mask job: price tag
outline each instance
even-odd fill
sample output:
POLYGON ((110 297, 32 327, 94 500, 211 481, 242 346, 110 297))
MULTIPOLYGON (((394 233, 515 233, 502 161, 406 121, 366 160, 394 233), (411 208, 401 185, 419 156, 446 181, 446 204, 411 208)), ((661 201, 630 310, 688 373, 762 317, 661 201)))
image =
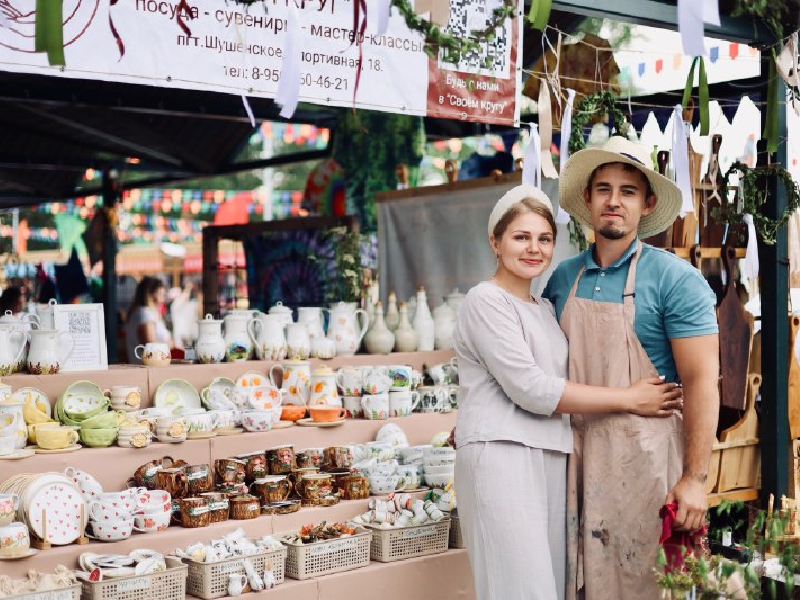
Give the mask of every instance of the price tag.
POLYGON ((435 534, 436 528, 435 526, 427 526, 429 527, 424 527, 402 532, 401 535, 401 539, 412 539, 426 536, 435 534))
POLYGON ((332 542, 321 544, 312 548, 309 552, 311 555, 316 556, 324 555, 340 551, 340 550, 347 549, 356 548, 358 540, 353 538, 348 538, 332 542))
POLYGON ((219 567, 220 571, 224 573, 243 572, 244 570, 243 565, 243 561, 239 560, 238 561, 234 561, 226 564, 219 567))
POLYGON ((58 590, 56 591, 38 592, 34 594, 25 594, 17 597, 20 600, 73 600, 73 594, 72 590, 58 590))
POLYGON ((126 592, 143 589, 147 589, 150 585, 151 578, 146 577, 143 577, 134 579, 119 581, 116 587, 119 592, 126 592))

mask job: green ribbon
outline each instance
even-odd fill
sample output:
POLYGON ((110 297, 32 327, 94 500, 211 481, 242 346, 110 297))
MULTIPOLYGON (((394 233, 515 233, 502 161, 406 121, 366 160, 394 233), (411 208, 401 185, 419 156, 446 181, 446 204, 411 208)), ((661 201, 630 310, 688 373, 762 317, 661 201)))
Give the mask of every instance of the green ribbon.
POLYGON ((547 26, 552 6, 552 0, 532 0, 528 17, 531 22, 534 29, 543 30, 547 26))
POLYGON ((777 80, 776 63, 774 59, 769 61, 770 65, 767 95, 767 103, 765 121, 765 126, 762 139, 766 139, 767 151, 771 153, 777 152, 779 143, 778 128, 778 120, 779 100, 776 82, 777 80))
POLYGON ((698 87, 700 118, 700 135, 705 136, 709 134, 709 91, 706 71, 703 57, 694 57, 690 69, 686 82, 682 101, 682 105, 685 110, 691 98, 691 93, 694 86, 694 78, 695 68, 699 63, 699 82, 698 87))
POLYGON ((49 65, 65 65, 65 60, 63 38, 63 0, 36 0, 35 47, 35 52, 47 52, 49 65))

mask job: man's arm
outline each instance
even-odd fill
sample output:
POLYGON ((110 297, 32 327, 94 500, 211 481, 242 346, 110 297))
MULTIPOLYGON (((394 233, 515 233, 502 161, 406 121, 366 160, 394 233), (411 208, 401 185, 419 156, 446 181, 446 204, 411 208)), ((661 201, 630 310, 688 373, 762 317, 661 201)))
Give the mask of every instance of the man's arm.
POLYGON ((718 334, 670 339, 678 374, 683 385, 684 462, 682 478, 667 495, 667 503, 678 502, 678 511, 675 525, 681 529, 692 531, 701 528, 707 507, 707 500, 705 490, 711 451, 715 439, 719 409, 718 379, 719 375, 719 345, 718 334))

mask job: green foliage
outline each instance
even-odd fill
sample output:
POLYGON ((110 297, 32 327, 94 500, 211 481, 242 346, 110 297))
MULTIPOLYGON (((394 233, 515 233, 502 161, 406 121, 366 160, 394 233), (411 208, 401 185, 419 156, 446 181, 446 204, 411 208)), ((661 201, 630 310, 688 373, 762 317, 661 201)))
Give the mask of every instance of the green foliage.
POLYGON ((800 10, 800 0, 734 0, 734 6, 731 13, 733 17, 749 16, 757 20, 764 21, 769 28, 775 35, 776 41, 779 41, 794 30, 786 31, 785 24, 797 22, 796 16, 800 10))

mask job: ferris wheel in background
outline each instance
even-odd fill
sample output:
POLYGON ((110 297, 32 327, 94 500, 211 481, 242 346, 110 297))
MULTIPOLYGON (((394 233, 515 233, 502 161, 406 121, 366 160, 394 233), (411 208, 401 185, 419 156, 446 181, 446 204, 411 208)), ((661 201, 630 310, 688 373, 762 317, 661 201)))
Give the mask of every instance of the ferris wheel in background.
MULTIPOLYGON (((0 46, 11 50, 26 53, 35 53, 35 39, 36 15, 33 7, 35 3, 30 0, 0 0, 0 46)), ((97 14, 101 0, 63 0, 63 9, 62 14, 64 47, 68 47, 77 40, 87 31, 97 14)))

